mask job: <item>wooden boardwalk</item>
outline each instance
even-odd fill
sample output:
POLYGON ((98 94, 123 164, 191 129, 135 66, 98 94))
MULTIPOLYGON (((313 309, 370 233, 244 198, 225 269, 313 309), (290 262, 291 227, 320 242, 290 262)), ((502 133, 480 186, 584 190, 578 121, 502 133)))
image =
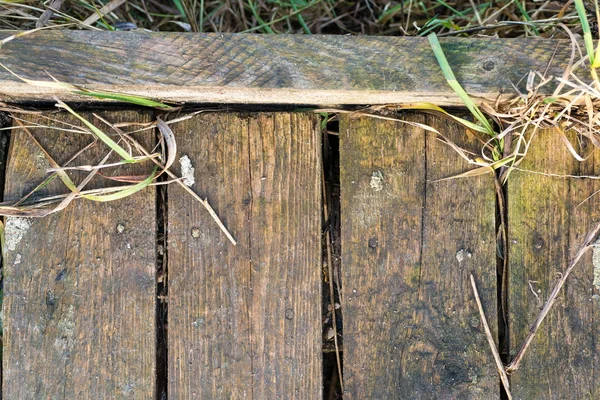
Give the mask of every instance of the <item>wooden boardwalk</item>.
MULTIPOLYGON (((330 36, 326 37, 119 32, 39 31, 7 41, 9 33, 1 33, 3 67, 0 71, 0 110, 10 110, 13 105, 40 106, 45 113, 0 114, 0 126, 13 125, 9 149, 0 142, 0 156, 8 150, 3 199, 13 203, 37 188, 34 197, 61 196, 68 190, 58 179, 44 181, 52 165, 98 165, 108 148, 77 128, 82 122, 69 114, 49 111, 55 96, 83 107, 82 115, 97 125, 118 124, 147 149, 162 145, 151 122, 181 116, 179 109, 144 111, 122 108, 113 100, 84 95, 96 91, 148 96, 175 104, 204 104, 204 111, 171 126, 177 142, 176 160, 185 156, 194 170, 192 192, 208 201, 238 243, 234 247, 199 202, 167 177, 129 198, 111 202, 76 201, 61 211, 41 219, 6 217, 3 262, 2 399, 27 399, 500 399, 505 397, 469 279, 473 274, 494 343, 505 365, 514 360, 540 310, 600 216, 599 181, 582 177, 600 175, 600 157, 584 136, 569 140, 586 161, 576 162, 561 137, 552 131, 538 131, 525 158, 501 189, 492 174, 445 180, 473 167, 424 125, 434 127, 474 158, 481 153, 482 139, 447 119, 423 113, 401 114, 408 123, 339 113, 333 122, 306 110, 320 106, 402 104, 428 101, 444 107, 464 105, 447 83, 425 38, 330 36), (72 89, 48 85, 49 76, 78 87, 72 89), (218 112, 210 104, 234 107, 218 112)), ((599 399, 600 251, 588 252, 574 270, 510 382, 514 399, 599 399)), ((572 44, 564 41, 521 39, 455 39, 439 40, 457 79, 478 104, 513 96, 539 81, 531 72, 560 77, 571 62, 572 44)), ((85 188, 102 188, 152 173, 151 161, 99 171, 85 188)), ((71 169, 66 173, 78 185, 89 173, 71 169)), ((535 90, 547 95, 556 88, 556 80, 535 90)), ((107 163, 121 160, 113 154, 107 163)))
MULTIPOLYGON (((323 136, 318 114, 286 112, 270 113, 205 112, 171 126, 178 142, 178 157, 187 155, 195 170, 193 190, 209 202, 239 243, 233 247, 201 205, 178 186, 150 187, 126 199, 107 203, 78 200, 62 211, 42 219, 7 217, 4 272, 3 398, 10 399, 243 399, 320 399, 327 395, 323 347, 331 347, 331 337, 323 332, 328 309, 323 296, 324 232, 330 231, 341 246, 341 261, 338 323, 344 378, 344 399, 500 399, 501 386, 468 278, 474 274, 495 342, 512 359, 557 279, 600 214, 600 197, 583 200, 600 188, 597 181, 566 179, 515 170, 507 183, 508 251, 509 272, 507 298, 502 298, 498 240, 496 188, 492 175, 442 181, 470 167, 454 150, 420 127, 366 117, 340 117, 338 136, 323 136), (322 217, 323 142, 339 140, 340 229, 322 217)), ((518 370, 511 377, 514 399, 599 398, 600 394, 599 341, 598 261, 590 253, 577 268, 518 370)), ((4 200, 18 200, 42 181, 49 165, 33 137, 62 165, 76 154, 73 165, 95 164, 107 152, 100 144, 78 155, 92 140, 89 135, 30 127, 31 136, 18 129, 11 135, 4 200)), ((598 151, 582 163, 574 161, 561 139, 551 132, 539 133, 522 168, 554 174, 587 175, 600 173, 598 151)), ((405 119, 436 127, 462 148, 478 153, 482 144, 462 127, 430 114, 408 114, 405 119)), ((156 117, 145 111, 100 112, 109 122, 148 122, 156 117)), ((147 166, 120 167, 119 175, 143 175, 152 169, 147 166)), ((44 195, 65 193, 57 178, 39 191, 44 195)), ((136 139, 151 147, 156 139, 154 130, 138 132, 136 139)), ((63 114, 52 117, 78 126, 80 121, 63 114)), ((42 116, 21 115, 26 121, 47 123, 42 116)), ((89 186, 102 187, 108 180, 97 175, 89 186)), ((77 184, 84 174, 69 172, 77 184)), ((83 116, 101 124, 89 111, 83 116)))

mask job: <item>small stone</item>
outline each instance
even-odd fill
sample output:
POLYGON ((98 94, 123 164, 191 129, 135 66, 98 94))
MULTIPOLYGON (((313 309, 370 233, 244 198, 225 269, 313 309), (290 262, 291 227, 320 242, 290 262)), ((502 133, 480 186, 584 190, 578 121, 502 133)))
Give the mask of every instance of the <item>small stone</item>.
POLYGON ((329 327, 326 332, 325 337, 325 338, 327 341, 331 341, 334 337, 335 334, 334 331, 333 327, 329 327))
POLYGON ((122 234, 125 230, 125 225, 122 223, 118 223, 116 229, 116 230, 118 234, 122 234))

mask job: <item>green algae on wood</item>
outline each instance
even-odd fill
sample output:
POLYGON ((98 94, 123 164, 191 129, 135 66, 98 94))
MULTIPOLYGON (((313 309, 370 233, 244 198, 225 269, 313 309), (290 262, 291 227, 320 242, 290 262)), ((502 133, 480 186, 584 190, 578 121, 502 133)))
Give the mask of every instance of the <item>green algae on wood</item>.
MULTIPOLYGON (((450 147, 438 141, 435 134, 407 124, 364 117, 356 119, 343 117, 340 124, 343 303, 344 327, 344 362, 345 398, 353 399, 382 398, 450 398, 495 399, 499 397, 499 383, 492 355, 487 344, 470 284, 469 273, 475 273, 492 330, 497 325, 496 308, 495 196, 493 179, 490 175, 469 179, 436 181, 462 172, 469 167, 450 147), (381 190, 370 185, 374 173, 382 177, 381 190)), ((447 120, 422 114, 402 119, 428 124, 444 131, 456 143, 476 152, 480 143, 467 137, 465 130, 447 120)))
MULTIPOLYGON (((524 170, 511 173, 508 183, 509 296, 508 301, 511 358, 515 356, 557 280, 557 276, 564 272, 588 234, 600 217, 600 199, 598 195, 587 198, 600 188, 599 180, 567 178, 563 175, 600 175, 600 158, 597 150, 584 162, 579 163, 568 150, 560 136, 555 130, 540 130, 534 138, 524 160, 518 167, 524 170)), ((511 390, 515 398, 546 398, 551 399, 574 398, 600 398, 599 373, 600 369, 598 332, 600 328, 600 305, 599 290, 594 285, 593 253, 589 251, 572 272, 548 315, 537 332, 518 369, 511 376, 511 390)), ((589 154, 594 146, 585 138, 572 135, 568 138, 580 154, 589 154)))

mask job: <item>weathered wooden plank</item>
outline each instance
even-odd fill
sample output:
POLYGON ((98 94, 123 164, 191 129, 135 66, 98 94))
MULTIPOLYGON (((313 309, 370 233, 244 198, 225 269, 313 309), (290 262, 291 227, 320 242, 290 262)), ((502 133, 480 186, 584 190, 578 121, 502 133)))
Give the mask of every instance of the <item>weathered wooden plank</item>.
MULTIPOLYGON (((92 88, 150 96, 177 101, 194 102, 275 104, 381 104, 431 101, 439 105, 463 105, 447 84, 435 59, 426 38, 343 36, 153 33, 136 32, 42 31, 15 39, 2 47, 3 64, 16 73, 31 79, 48 80, 50 75, 60 80, 92 88)), ((568 41, 529 39, 473 39, 447 38, 440 41, 457 78, 471 95, 494 100, 501 93, 515 94, 513 84, 525 91, 526 76, 530 70, 544 72, 550 62, 547 75, 561 76, 570 59, 571 45, 568 41)), ((55 89, 28 86, 2 69, 0 73, 0 101, 52 100, 55 89)), ((62 99, 93 99, 62 92, 62 99)), ((552 84, 540 90, 553 90, 552 84)))
MULTIPOLYGON (((7 218, 4 272, 4 311, 3 397, 7 399, 108 398, 139 399, 153 398, 155 387, 155 198, 153 190, 147 189, 130 198, 108 203, 76 201, 63 211, 41 219, 7 218)), ((7 172, 5 199, 17 200, 43 180, 49 166, 40 150, 24 131, 15 131, 12 136, 7 172)), ((89 135, 60 132, 44 128, 30 128, 35 136, 59 163, 64 162, 93 140, 89 135)), ((77 158, 72 165, 98 162, 107 152, 107 148, 99 144, 77 158)), ((134 112, 102 113, 107 120, 147 122, 150 115, 134 112)), ((41 195, 65 193, 66 189, 57 179, 40 191, 41 195)), ((119 171, 129 173, 148 173, 147 165, 119 171)), ((79 126, 79 121, 67 115, 53 117, 79 126)), ((45 124, 50 122, 38 116, 24 115, 27 120, 45 124)), ((148 133, 138 139, 152 144, 152 134, 148 133)), ((96 180, 90 183, 90 188, 107 182, 96 180)), ((71 174, 75 179, 81 175, 71 174)))
POLYGON ((181 154, 189 157, 195 169, 195 190, 208 199, 238 241, 235 247, 222 234, 202 207, 178 186, 169 186, 168 234, 169 271, 169 398, 196 398, 315 399, 321 397, 321 344, 320 301, 321 229, 320 154, 318 120, 311 114, 269 114, 247 115, 214 113, 201 115, 173 127, 181 154))
MULTIPOLYGON (((469 273, 475 274, 491 326, 496 327, 495 201, 493 180, 489 176, 467 179, 435 181, 466 170, 466 163, 448 146, 437 140, 434 134, 409 125, 367 118, 355 119, 344 118, 340 125, 342 244, 345 397, 352 399, 458 398, 495 399, 499 396, 498 378, 469 283, 469 273)), ((407 119, 440 128, 458 144, 477 152, 478 144, 461 129, 445 120, 419 115, 407 119)))
MULTIPOLYGON (((540 310, 555 284, 559 275, 563 272, 585 239, 588 232, 600 218, 600 199, 597 194, 585 202, 585 199, 600 188, 597 181, 554 177, 526 172, 515 171, 509 178, 508 195, 510 260, 509 299, 511 356, 515 356, 540 310)), ((512 392, 516 398, 524 399, 537 398, 552 399, 600 397, 600 370, 598 334, 600 327, 600 303, 598 296, 600 289, 594 277, 599 271, 592 264, 592 254, 588 254, 573 271, 553 308, 541 326, 518 370, 512 374, 512 392)), ((600 174, 600 159, 597 152, 584 163, 577 163, 556 131, 541 131, 533 140, 525 160, 519 165, 523 169, 555 174, 596 175, 600 174)), ((587 145, 586 149, 578 144, 579 139, 572 137, 572 144, 583 153, 589 153, 593 146, 584 139, 580 142, 587 145)))

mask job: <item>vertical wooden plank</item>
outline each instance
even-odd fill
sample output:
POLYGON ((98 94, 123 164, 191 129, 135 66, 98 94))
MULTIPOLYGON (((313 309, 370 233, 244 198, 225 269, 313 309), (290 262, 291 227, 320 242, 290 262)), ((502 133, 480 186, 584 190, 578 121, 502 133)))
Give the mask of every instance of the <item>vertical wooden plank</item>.
MULTIPOLYGON (((585 239, 588 232, 600 218, 600 199, 597 194, 586 201, 588 197, 600 188, 598 181, 564 178, 516 170, 509 178, 508 195, 510 258, 509 300, 511 357, 514 357, 555 284, 559 275, 563 272, 585 239)), ((574 398, 600 398, 599 370, 600 362, 597 357, 600 347, 596 339, 599 328, 600 286, 593 278, 600 270, 599 265, 594 268, 591 252, 574 269, 557 301, 541 326, 518 370, 512 374, 512 391, 515 397, 524 399, 535 398, 555 399, 574 398)), ((548 174, 567 175, 599 175, 600 161, 597 150, 586 162, 579 164, 572 156, 556 131, 540 131, 534 138, 524 161, 520 164, 520 168, 548 174)), ((589 153, 593 146, 585 140, 572 135, 571 141, 582 154, 589 153), (582 148, 580 144, 587 144, 587 148, 582 148)))
POLYGON ((202 207, 178 186, 169 187, 168 236, 169 254, 169 398, 284 398, 295 399, 320 398, 321 388, 320 265, 321 261, 320 170, 320 152, 318 122, 313 115, 280 113, 251 115, 225 114, 203 114, 174 127, 181 155, 188 155, 195 169, 195 190, 208 199, 239 243, 235 247, 230 244, 202 207))
MULTIPOLYGON (((83 200, 76 201, 63 211, 42 219, 6 218, 6 255, 4 267, 4 371, 3 394, 6 399, 104 398, 147 399, 154 397, 155 383, 155 198, 153 190, 147 189, 133 196, 116 202, 100 203, 83 200)), ((5 196, 10 200, 18 199, 42 181, 49 166, 40 150, 23 131, 14 131, 9 154, 5 196)), ((63 163, 93 140, 89 134, 59 132, 45 128, 30 129, 57 162, 63 163)), ((76 159, 71 165, 97 163, 109 150, 100 143, 76 159)), ((103 113, 109 121, 148 122, 150 114, 133 112, 103 113)), ((40 195, 64 193, 68 190, 57 179, 40 191, 40 195)), ((146 163, 119 172, 141 174, 149 173, 151 167, 146 163)), ((53 114, 54 118, 78 125, 82 123, 70 116, 53 114)), ((29 115, 23 117, 36 123, 59 125, 42 118, 29 115)), ((145 143, 152 143, 152 132, 137 138, 145 143)), ((106 181, 97 180, 90 183, 90 187, 104 185, 106 181)), ((81 178, 81 174, 71 174, 74 179, 81 178)))
MULTIPOLYGON (((350 399, 383 398, 474 398, 499 398, 498 379, 469 284, 469 273, 476 276, 490 324, 496 326, 495 202, 492 177, 436 181, 464 171, 468 166, 450 147, 438 141, 434 135, 414 126, 369 118, 343 118, 340 129, 343 298, 344 322, 344 368, 346 397, 350 399)), ((462 129, 446 121, 420 115, 408 119, 440 128, 459 145, 477 151, 477 142, 462 129)))
POLYGON ((282 398, 297 399, 320 398, 322 385, 321 300, 321 223, 322 215, 321 200, 321 139, 318 118, 313 114, 286 114, 260 115, 249 122, 251 190, 252 195, 250 221, 252 310, 251 308, 253 365, 254 380, 253 392, 255 399, 269 399, 282 398))
POLYGON ((173 126, 178 143, 180 156, 188 156, 195 170, 195 191, 207 198, 238 242, 235 247, 230 244, 201 205, 180 187, 173 185, 168 188, 168 282, 169 286, 168 389, 169 398, 252 398, 252 365, 250 335, 250 267, 248 227, 250 196, 248 161, 248 124, 246 120, 227 114, 202 114, 195 118, 173 126))

